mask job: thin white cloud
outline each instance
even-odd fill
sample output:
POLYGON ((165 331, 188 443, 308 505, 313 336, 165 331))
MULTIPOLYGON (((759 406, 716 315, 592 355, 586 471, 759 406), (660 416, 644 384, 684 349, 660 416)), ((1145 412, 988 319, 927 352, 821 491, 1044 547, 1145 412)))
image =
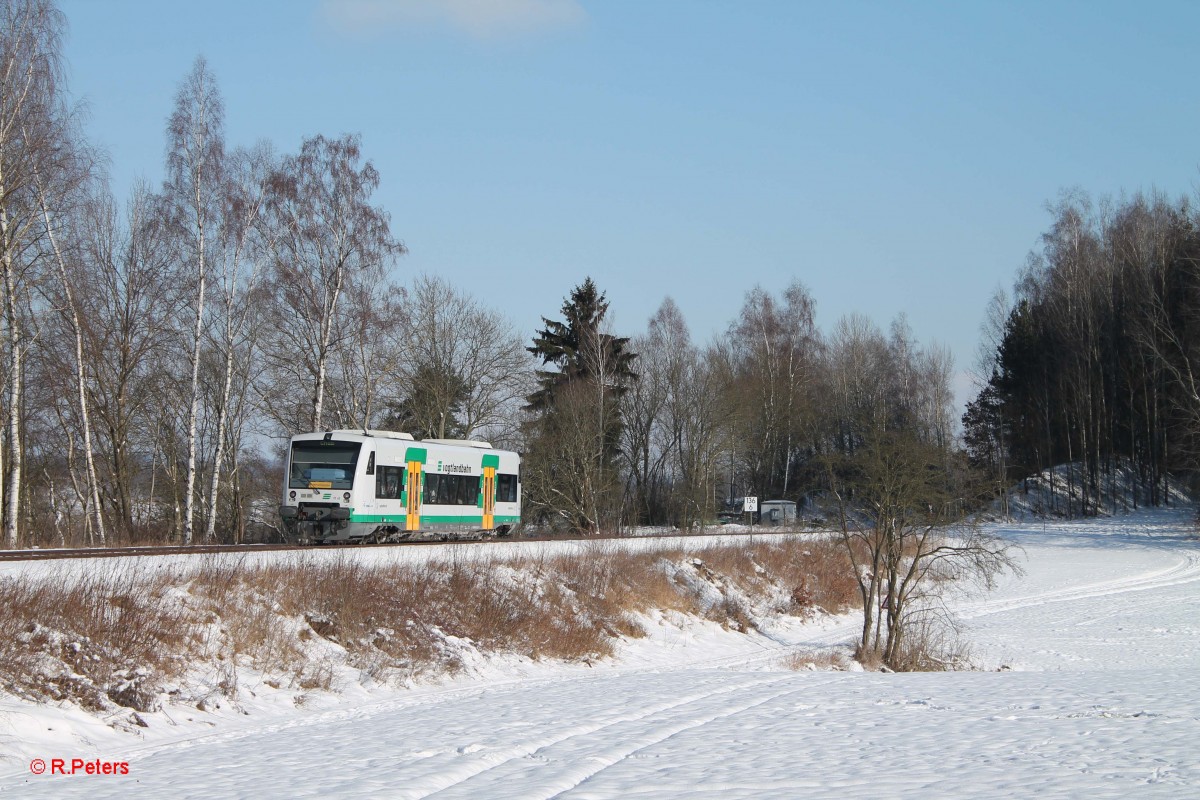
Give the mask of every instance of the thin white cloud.
POLYGON ((321 0, 320 14, 329 24, 346 34, 372 36, 421 27, 446 27, 478 39, 493 39, 542 33, 577 26, 586 19, 586 13, 577 0, 321 0))

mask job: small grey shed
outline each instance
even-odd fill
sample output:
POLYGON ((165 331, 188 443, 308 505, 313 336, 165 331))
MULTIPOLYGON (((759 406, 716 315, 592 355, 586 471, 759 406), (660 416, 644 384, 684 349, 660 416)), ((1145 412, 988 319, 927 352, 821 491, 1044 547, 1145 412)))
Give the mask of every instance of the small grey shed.
POLYGON ((795 501, 779 500, 768 500, 760 503, 760 517, 763 525, 791 525, 795 523, 797 518, 797 505, 795 501))

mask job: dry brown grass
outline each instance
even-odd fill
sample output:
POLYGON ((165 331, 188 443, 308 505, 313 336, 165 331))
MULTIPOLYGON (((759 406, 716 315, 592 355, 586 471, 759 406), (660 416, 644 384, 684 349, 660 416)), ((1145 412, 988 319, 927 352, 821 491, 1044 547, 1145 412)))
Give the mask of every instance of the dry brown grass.
POLYGON ((156 705, 154 686, 180 675, 186 668, 191 648, 181 616, 161 600, 172 579, 167 572, 146 577, 126 570, 103 576, 70 577, 64 573, 40 581, 0 579, 0 639, 6 643, 0 654, 0 681, 7 690, 19 696, 73 701, 96 711, 118 705, 145 711, 156 705))
POLYGON ((706 568, 723 576, 762 603, 772 600, 781 586, 787 590, 786 599, 775 611, 794 614, 818 610, 837 614, 859 604, 858 588, 849 561, 841 544, 827 539, 786 538, 757 543, 752 548, 730 545, 706 548, 702 555, 706 568))
POLYGON ((143 710, 155 707, 159 691, 186 680, 190 669, 206 672, 205 688, 191 698, 237 697, 239 668, 254 668, 268 685, 305 692, 334 688, 341 664, 381 682, 459 671, 464 652, 513 654, 536 659, 588 660, 611 655, 619 638, 644 636, 637 617, 657 609, 707 617, 739 631, 753 628, 753 613, 810 613, 818 608, 836 612, 854 604, 854 579, 832 543, 781 539, 738 546, 709 546, 690 553, 679 549, 637 553, 601 543, 573 556, 534 555, 515 561, 457 557, 414 565, 369 565, 353 555, 330 559, 323 553, 262 566, 227 559, 201 558, 185 572, 134 573, 132 569, 82 578, 0 579, 0 634, 9 645, 0 656, 0 680, 8 690, 31 698, 68 699, 97 710, 121 705, 143 710))

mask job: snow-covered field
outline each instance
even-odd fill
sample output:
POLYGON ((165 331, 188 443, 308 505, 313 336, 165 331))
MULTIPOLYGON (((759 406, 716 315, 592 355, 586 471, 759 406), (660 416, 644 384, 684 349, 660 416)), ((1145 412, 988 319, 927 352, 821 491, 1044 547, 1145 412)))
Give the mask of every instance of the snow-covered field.
POLYGON ((242 681, 237 703, 203 711, 170 705, 144 729, 121 732, 75 710, 33 706, 0 697, 0 793, 24 797, 317 797, 462 798, 799 797, 1200 797, 1200 543, 1191 537, 1190 511, 1171 509, 1081 523, 1026 523, 1001 529, 1024 548, 1026 576, 1008 578, 996 592, 954 601, 980 671, 930 674, 793 671, 781 667, 787 653, 850 640, 858 628, 854 619, 779 624, 762 635, 739 635, 709 624, 659 616, 647 621, 653 635, 627 644, 618 659, 590 665, 537 664, 519 660, 481 663, 452 682, 406 690, 345 686, 339 695, 317 694, 299 711, 267 688, 242 681), (128 774, 55 776, 30 774, 34 758, 126 762, 128 774))

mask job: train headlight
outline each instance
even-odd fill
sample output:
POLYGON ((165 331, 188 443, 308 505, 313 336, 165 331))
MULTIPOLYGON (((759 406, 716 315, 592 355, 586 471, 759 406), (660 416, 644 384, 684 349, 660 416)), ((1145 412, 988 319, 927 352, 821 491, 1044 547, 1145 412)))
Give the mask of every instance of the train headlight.
POLYGON ((296 499, 296 492, 292 490, 289 494, 289 499, 294 500, 296 499))
POLYGON ((345 502, 349 502, 351 498, 351 494, 350 492, 346 492, 343 494, 343 498, 345 502))

